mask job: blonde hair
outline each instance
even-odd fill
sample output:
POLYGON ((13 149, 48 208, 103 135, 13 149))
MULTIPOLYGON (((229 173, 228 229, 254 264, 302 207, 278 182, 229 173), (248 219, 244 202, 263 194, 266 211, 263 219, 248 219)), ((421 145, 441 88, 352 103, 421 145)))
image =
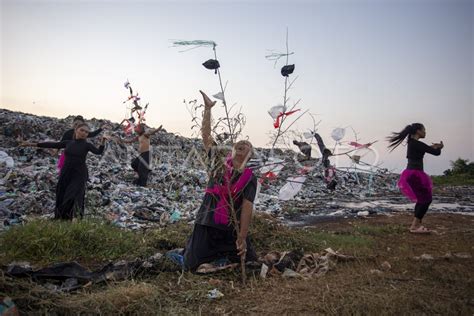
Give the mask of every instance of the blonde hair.
POLYGON ((240 140, 235 143, 232 148, 232 156, 234 159, 235 155, 235 148, 239 145, 245 145, 249 147, 249 150, 241 165, 239 169, 243 169, 246 165, 248 161, 253 155, 254 151, 253 150, 253 146, 250 141, 246 140, 240 140))

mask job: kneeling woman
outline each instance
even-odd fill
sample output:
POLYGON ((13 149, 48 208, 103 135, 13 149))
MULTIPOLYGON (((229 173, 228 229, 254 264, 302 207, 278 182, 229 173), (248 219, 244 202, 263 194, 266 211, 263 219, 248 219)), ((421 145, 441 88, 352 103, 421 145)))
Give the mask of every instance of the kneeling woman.
POLYGON ((201 206, 198 212, 193 232, 186 245, 184 255, 184 269, 194 271, 202 264, 222 259, 232 262, 240 262, 241 256, 245 256, 245 261, 253 261, 257 259, 248 239, 248 232, 253 210, 253 202, 256 194, 257 180, 250 169, 245 166, 252 153, 252 145, 247 141, 239 141, 233 147, 231 156, 225 150, 221 150, 216 146, 211 136, 211 108, 217 102, 213 102, 202 92, 205 105, 202 126, 202 134, 204 146, 208 153, 211 162, 209 166, 209 183, 201 206))
POLYGON ((104 149, 105 138, 102 138, 100 147, 98 148, 86 141, 89 131, 88 124, 82 123, 75 127, 75 139, 56 142, 42 142, 38 143, 24 142, 19 146, 30 146, 44 148, 51 148, 60 149, 65 148, 65 152, 67 158, 61 171, 56 190, 56 196, 55 219, 71 219, 79 214, 81 218, 84 214, 84 207, 85 189, 88 176, 88 172, 86 164, 87 153, 90 152, 99 155, 103 153, 104 149))
POLYGON ((426 137, 426 132, 425 127, 419 123, 414 123, 407 126, 399 133, 393 133, 388 139, 390 143, 388 147, 392 150, 402 143, 407 138, 407 156, 408 162, 407 167, 402 173, 398 185, 402 193, 412 201, 416 202, 414 212, 414 218, 409 232, 416 233, 429 233, 430 231, 421 224, 422 220, 428 209, 432 201, 432 182, 430 176, 425 173, 423 169, 423 159, 425 152, 437 156, 441 155, 441 150, 444 146, 442 141, 438 144, 433 144, 430 146, 418 140, 426 137))

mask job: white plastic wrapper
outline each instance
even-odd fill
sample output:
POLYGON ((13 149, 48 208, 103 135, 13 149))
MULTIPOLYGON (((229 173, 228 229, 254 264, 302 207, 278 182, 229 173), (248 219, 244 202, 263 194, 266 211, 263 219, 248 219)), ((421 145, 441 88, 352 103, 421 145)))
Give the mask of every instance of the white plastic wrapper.
POLYGON ((219 93, 214 94, 213 97, 222 101, 224 101, 224 94, 221 92, 217 92, 219 93))
POLYGON ((276 120, 279 114, 286 112, 286 107, 282 105, 276 105, 278 106, 273 106, 268 112, 273 119, 276 120))
POLYGON ((0 151, 0 165, 5 164, 7 168, 13 168, 14 166, 14 162, 13 158, 9 156, 6 152, 2 151, 0 151))
POLYGON ((273 174, 278 175, 281 170, 283 169, 284 165, 284 160, 282 159, 271 157, 270 157, 262 168, 260 168, 260 173, 263 174, 270 172, 275 173, 273 174))
POLYGON ((303 176, 298 176, 300 177, 290 177, 287 179, 287 183, 280 189, 279 194, 279 199, 282 200, 286 201, 292 199, 301 189, 307 177, 303 176))
POLYGON ((332 131, 331 136, 336 142, 337 142, 344 138, 345 134, 345 129, 343 128, 336 128, 332 131))

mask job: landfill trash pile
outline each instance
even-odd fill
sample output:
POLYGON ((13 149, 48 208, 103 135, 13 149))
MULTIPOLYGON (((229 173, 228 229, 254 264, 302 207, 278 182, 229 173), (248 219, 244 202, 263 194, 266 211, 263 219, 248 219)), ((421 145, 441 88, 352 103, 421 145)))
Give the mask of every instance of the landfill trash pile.
MULTIPOLYGON (((163 130, 151 138, 152 172, 146 188, 136 186, 132 183, 136 176, 129 162, 139 154, 132 145, 123 145, 109 140, 103 156, 88 155, 89 179, 86 192, 85 216, 104 218, 123 228, 140 229, 166 224, 181 220, 192 222, 201 202, 207 182, 207 174, 204 161, 204 152, 201 140, 186 138, 163 130)), ((397 175, 381 169, 375 172, 358 172, 336 171, 336 190, 327 189, 324 179, 324 168, 319 159, 305 160, 304 156, 289 150, 283 151, 276 148, 271 156, 271 150, 256 148, 256 158, 249 162, 259 179, 259 192, 255 205, 257 211, 269 213, 284 220, 292 219, 299 216, 363 216, 377 212, 390 210, 390 205, 375 205, 375 200, 382 198, 398 204, 408 203, 399 194, 396 187, 397 175), (354 205, 362 202, 366 204, 354 205)), ((73 115, 63 119, 38 116, 0 109, 0 230, 33 217, 49 218, 53 216, 55 200, 55 188, 58 178, 57 162, 59 154, 56 150, 33 148, 17 147, 21 140, 40 141, 59 141, 63 133, 71 128, 73 115)), ((104 120, 92 119, 87 121, 92 131, 108 122, 112 128, 103 132, 107 135, 126 137, 119 124, 104 120)), ((100 136, 88 140, 98 145, 100 136)), ((470 205, 463 211, 471 211, 470 205)))

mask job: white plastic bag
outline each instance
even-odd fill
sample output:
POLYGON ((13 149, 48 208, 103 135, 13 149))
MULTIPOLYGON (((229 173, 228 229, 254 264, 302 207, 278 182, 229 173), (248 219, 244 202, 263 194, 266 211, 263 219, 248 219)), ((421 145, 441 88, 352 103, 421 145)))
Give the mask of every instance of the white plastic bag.
POLYGON ((5 164, 7 168, 13 168, 14 166, 14 162, 13 158, 9 156, 6 152, 2 151, 0 151, 0 165, 5 164))
POLYGON ((287 179, 287 183, 280 189, 279 194, 279 199, 282 200, 286 201, 292 199, 301 189, 304 182, 305 182, 306 178, 305 176, 300 176, 298 177, 290 177, 287 179))
POLYGON ((331 136, 336 142, 337 142, 344 138, 345 134, 345 129, 343 128, 336 128, 332 131, 331 136))
POLYGON ((276 120, 278 116, 282 113, 286 112, 286 107, 282 105, 276 105, 278 106, 273 106, 268 112, 273 119, 276 120))

